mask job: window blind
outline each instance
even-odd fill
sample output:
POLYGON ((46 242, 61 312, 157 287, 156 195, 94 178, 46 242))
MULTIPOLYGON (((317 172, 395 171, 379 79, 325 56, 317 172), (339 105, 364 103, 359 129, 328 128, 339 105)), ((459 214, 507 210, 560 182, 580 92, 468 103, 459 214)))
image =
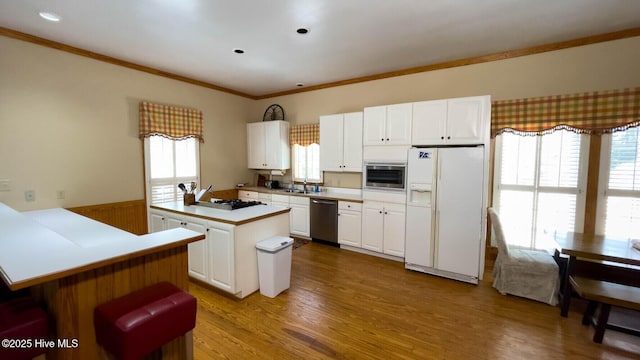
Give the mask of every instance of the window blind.
POLYGON ((607 187, 605 191, 605 204, 606 208, 605 215, 605 235, 622 239, 633 238, 640 238, 640 157, 638 153, 639 135, 638 128, 633 128, 622 132, 612 133, 611 138, 611 148, 610 152, 607 187))
POLYGON ((543 136, 523 136, 509 133, 499 134, 496 152, 496 188, 494 192, 494 205, 504 219, 507 242, 513 245, 532 248, 548 248, 546 234, 556 231, 576 231, 576 214, 583 211, 579 199, 581 195, 581 164, 584 156, 581 135, 567 131, 557 131, 543 136))

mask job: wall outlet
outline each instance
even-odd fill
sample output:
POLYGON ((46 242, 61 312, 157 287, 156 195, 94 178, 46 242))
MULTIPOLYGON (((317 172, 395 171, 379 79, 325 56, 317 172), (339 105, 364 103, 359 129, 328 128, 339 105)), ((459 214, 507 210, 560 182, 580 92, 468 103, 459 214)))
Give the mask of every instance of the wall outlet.
POLYGON ((11 190, 10 185, 10 180, 8 179, 0 179, 0 191, 9 191, 11 190))
POLYGON ((33 190, 27 190, 29 191, 25 191, 25 201, 30 202, 34 202, 35 200, 35 191, 33 190))
POLYGON ((57 190, 56 193, 56 198, 59 199, 65 199, 66 194, 64 190, 57 190))

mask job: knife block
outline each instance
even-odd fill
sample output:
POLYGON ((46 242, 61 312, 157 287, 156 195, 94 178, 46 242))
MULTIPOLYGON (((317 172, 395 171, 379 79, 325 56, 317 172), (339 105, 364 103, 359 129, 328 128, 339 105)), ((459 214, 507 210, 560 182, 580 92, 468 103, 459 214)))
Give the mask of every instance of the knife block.
POLYGON ((195 194, 184 194, 184 199, 183 197, 184 205, 187 206, 196 204, 195 198, 195 194))
POLYGON ((201 190, 201 192, 198 196, 196 200, 199 202, 210 202, 211 198, 211 193, 205 190, 201 190))

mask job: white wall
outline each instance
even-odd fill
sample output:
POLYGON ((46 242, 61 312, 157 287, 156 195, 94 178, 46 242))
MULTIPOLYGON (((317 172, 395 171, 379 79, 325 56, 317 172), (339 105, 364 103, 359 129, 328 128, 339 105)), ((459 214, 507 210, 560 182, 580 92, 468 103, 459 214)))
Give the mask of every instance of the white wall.
MULTIPOLYGON (((260 121, 267 106, 276 102, 284 107, 286 118, 292 125, 318 122, 319 115, 357 111, 369 106, 453 97, 489 94, 494 100, 570 93, 640 86, 640 37, 631 38, 505 60, 391 78, 256 101, 105 63, 10 38, 0 37, 0 179, 10 179, 12 191, 0 192, 0 201, 20 210, 105 203, 144 198, 142 145, 137 136, 138 122, 138 101, 145 100, 196 108, 203 111, 205 139, 201 152, 202 176, 204 185, 212 184, 218 189, 232 188, 237 182, 252 182, 252 171, 246 170, 246 122, 260 121), (36 190, 36 201, 30 204, 24 201, 24 190, 36 190), (66 190, 66 200, 55 199, 56 190, 66 190)), ((360 187, 360 174, 329 174, 325 179, 327 186, 360 187)))
POLYGON ((246 168, 246 135, 245 124, 249 116, 248 109, 252 100, 102 62, 6 37, 0 37, 0 179, 10 179, 11 191, 0 191, 0 201, 20 210, 87 205, 139 199, 144 198, 144 188, 142 142, 138 137, 138 104, 142 100, 202 109, 204 116, 204 142, 201 146, 201 173, 203 184, 213 184, 216 189, 232 188, 238 182, 249 181, 250 173, 246 168), (25 190, 35 190, 36 202, 26 202, 23 195, 25 190), (57 190, 65 190, 66 198, 62 200, 56 199, 57 190))
MULTIPOLYGON (((435 99, 491 94, 493 100, 532 97, 640 86, 640 72, 637 67, 640 62, 640 37, 636 37, 504 60, 390 78, 261 100, 252 103, 251 119, 260 119, 268 104, 278 103, 285 109, 285 119, 295 125, 299 124, 318 123, 320 115, 357 111, 362 111, 363 107, 435 99)), ((324 179, 328 186, 359 187, 362 179, 355 175, 331 174, 324 179)))

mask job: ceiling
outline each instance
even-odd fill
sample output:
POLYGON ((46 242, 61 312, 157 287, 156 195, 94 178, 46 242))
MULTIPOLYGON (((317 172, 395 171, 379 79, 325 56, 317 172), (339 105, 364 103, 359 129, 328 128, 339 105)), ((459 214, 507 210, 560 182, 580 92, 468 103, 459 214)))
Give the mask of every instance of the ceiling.
POLYGON ((560 1, 504 0, 226 0, 0 0, 0 27, 21 32, 227 89, 254 97, 261 97, 285 91, 308 88, 340 81, 569 40, 627 29, 640 28, 640 0, 564 0, 560 1), (42 11, 54 13, 62 17, 60 22, 45 21, 37 14, 42 11), (300 27, 310 31, 302 36, 295 31, 300 27), (233 53, 236 48, 245 50, 244 54, 233 53))

